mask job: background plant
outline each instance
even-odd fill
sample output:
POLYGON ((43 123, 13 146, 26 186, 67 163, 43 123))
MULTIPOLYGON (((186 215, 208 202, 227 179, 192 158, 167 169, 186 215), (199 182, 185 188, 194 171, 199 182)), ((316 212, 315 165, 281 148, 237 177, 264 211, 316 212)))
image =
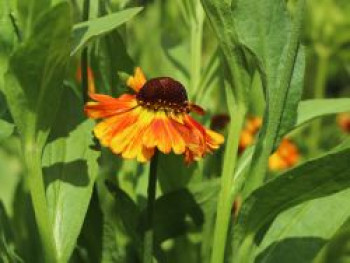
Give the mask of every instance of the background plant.
POLYGON ((117 96, 126 91, 125 77, 133 72, 135 66, 141 66, 149 77, 169 76, 179 80, 185 85, 192 101, 205 106, 208 114, 200 120, 207 125, 215 125, 215 116, 230 122, 219 129, 226 134, 226 146, 217 153, 191 166, 184 166, 176 155, 159 156, 155 226, 155 260, 160 262, 339 262, 346 259, 349 223, 350 143, 348 135, 336 125, 335 114, 350 111, 349 80, 350 7, 347 0, 289 0, 205 0, 151 1, 105 0, 93 1, 71 0, 0 0, 0 260, 6 262, 141 262, 142 256, 148 165, 141 165, 133 161, 123 161, 95 143, 91 133, 93 125, 82 113, 88 83, 87 66, 91 68, 94 83, 98 92, 117 96), (293 138, 302 155, 299 165, 288 170, 273 173, 268 170, 268 159, 286 135, 293 138), (239 155, 238 150, 240 134, 247 116, 263 116, 263 125, 253 145, 239 155), (80 66, 82 74, 80 82, 75 76, 80 66), (234 203, 235 216, 230 212, 234 203))

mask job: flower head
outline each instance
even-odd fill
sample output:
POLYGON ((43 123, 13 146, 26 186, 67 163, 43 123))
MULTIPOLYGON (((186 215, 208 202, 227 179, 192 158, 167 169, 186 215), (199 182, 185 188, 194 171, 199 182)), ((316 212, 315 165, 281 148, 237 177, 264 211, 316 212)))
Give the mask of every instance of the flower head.
POLYGON ((343 114, 339 114, 337 118, 337 122, 341 129, 346 133, 350 133, 350 113, 341 113, 343 114))
POLYGON ((239 144, 239 152, 242 153, 246 148, 254 143, 255 137, 259 130, 262 124, 262 118, 260 117, 250 117, 246 122, 243 131, 241 132, 239 144))
MULTIPOLYGON (((270 171, 278 171, 286 169, 294 166, 298 162, 300 155, 299 151, 297 147, 290 139, 284 138, 278 148, 269 158, 269 167, 270 171)), ((260 129, 262 125, 262 118, 258 117, 250 117, 246 122, 245 126, 241 133, 240 137, 239 146, 239 152, 242 153, 246 148, 254 143, 256 135, 260 129)))
POLYGON ((136 158, 141 162, 146 162, 150 160, 154 154, 156 148, 167 155, 172 151, 176 154, 183 154, 187 163, 201 158, 219 147, 224 141, 223 136, 215 132, 204 127, 189 115, 190 112, 196 112, 200 114, 204 114, 204 110, 198 106, 189 102, 186 91, 182 84, 171 78, 167 77, 154 78, 147 81, 141 69, 137 68, 134 75, 128 79, 127 85, 135 91, 135 94, 125 94, 117 98, 113 98, 107 95, 97 94, 90 94, 91 99, 95 102, 89 102, 85 107, 85 112, 90 118, 103 120, 95 126, 94 131, 95 135, 100 141, 102 145, 108 147, 116 154, 120 154, 123 158, 130 159, 136 158))
POLYGON ((299 160, 299 156, 300 156, 298 149, 294 143, 288 139, 284 138, 275 153, 272 154, 269 158, 269 167, 271 171, 278 171, 293 167, 299 160))

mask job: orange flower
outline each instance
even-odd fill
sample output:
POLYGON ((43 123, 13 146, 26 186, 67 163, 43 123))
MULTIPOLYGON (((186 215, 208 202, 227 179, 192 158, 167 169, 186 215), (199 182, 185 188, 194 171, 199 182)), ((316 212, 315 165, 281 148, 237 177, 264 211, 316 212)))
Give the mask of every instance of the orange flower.
POLYGON ((341 113, 343 114, 339 114, 337 118, 337 122, 340 127, 344 132, 349 133, 350 133, 350 113, 341 113))
MULTIPOLYGON (((89 66, 88 68, 88 92, 91 93, 95 93, 95 86, 94 75, 92 70, 89 66)), ((82 74, 81 67, 79 67, 76 74, 76 78, 78 82, 81 82, 82 80, 82 74)))
POLYGON ((244 128, 242 132, 241 132, 239 144, 239 152, 242 153, 246 148, 254 143, 254 138, 257 133, 259 130, 262 124, 262 119, 259 117, 250 117, 247 121, 244 128))
POLYGON ((96 102, 89 102, 85 107, 85 112, 92 119, 104 119, 94 127, 94 135, 99 139, 102 145, 108 147, 116 154, 120 154, 123 158, 130 159, 137 158, 138 161, 145 162, 149 161, 155 153, 155 148, 166 154, 172 151, 176 154, 184 154, 187 163, 200 158, 218 148, 224 141, 223 136, 215 132, 204 127, 188 114, 193 111, 201 114, 205 112, 198 106, 188 102, 186 90, 180 83, 173 79, 168 77, 163 77, 151 79, 147 81, 141 69, 137 68, 134 76, 128 79, 127 85, 134 90, 136 94, 125 94, 117 98, 113 98, 107 95, 97 94, 90 94, 90 97, 96 102))
POLYGON ((298 162, 299 158, 299 152, 295 144, 288 139, 284 138, 282 141, 276 152, 272 154, 269 158, 269 167, 271 171, 277 171, 286 169, 292 167, 298 162))

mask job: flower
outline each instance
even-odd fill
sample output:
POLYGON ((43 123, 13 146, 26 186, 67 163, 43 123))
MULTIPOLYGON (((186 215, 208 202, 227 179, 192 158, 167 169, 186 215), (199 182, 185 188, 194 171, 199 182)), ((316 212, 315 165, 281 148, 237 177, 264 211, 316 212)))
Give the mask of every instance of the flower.
POLYGON ((182 84, 169 77, 164 77, 154 78, 147 81, 143 73, 140 68, 136 68, 134 76, 128 78, 127 85, 137 94, 124 94, 117 98, 114 98, 107 95, 97 94, 90 94, 90 98, 95 102, 88 102, 85 107, 85 111, 88 117, 95 119, 103 119, 94 127, 94 133, 104 147, 108 147, 116 154, 120 155, 126 159, 136 159, 141 162, 146 162, 150 160, 154 154, 156 148, 167 155, 172 151, 176 154, 183 154, 187 163, 197 160, 216 149, 224 142, 223 136, 215 132, 204 127, 189 115, 190 112, 196 112, 200 114, 204 114, 204 110, 195 104, 188 102, 186 91, 182 84))
POLYGON ((250 117, 246 122, 243 130, 241 133, 239 143, 239 152, 242 153, 246 148, 254 143, 255 136, 258 132, 262 124, 262 118, 258 117, 250 117))
MULTIPOLYGON (((272 154, 269 158, 269 167, 270 171, 278 171, 283 170, 289 168, 293 166, 298 162, 300 154, 297 147, 290 139, 284 138, 278 148, 276 152, 272 154)), ((261 127, 262 123, 262 119, 259 117, 250 117, 247 121, 244 128, 241 133, 240 137, 239 146, 239 152, 242 153, 246 148, 254 143, 256 135, 261 127)))
POLYGON ((341 129, 346 133, 350 133, 350 113, 341 113, 343 114, 339 114, 337 118, 337 122, 341 129))
MULTIPOLYGON (((87 71, 88 75, 88 92, 91 93, 95 93, 95 86, 94 75, 92 70, 89 66, 87 71)), ((82 79, 82 72, 81 67, 79 67, 76 74, 76 78, 79 83, 81 83, 82 79)))
POLYGON ((299 160, 299 154, 300 156, 298 149, 294 143, 288 139, 284 138, 275 153, 272 154, 269 158, 269 169, 272 171, 278 171, 286 169, 294 166, 299 160))

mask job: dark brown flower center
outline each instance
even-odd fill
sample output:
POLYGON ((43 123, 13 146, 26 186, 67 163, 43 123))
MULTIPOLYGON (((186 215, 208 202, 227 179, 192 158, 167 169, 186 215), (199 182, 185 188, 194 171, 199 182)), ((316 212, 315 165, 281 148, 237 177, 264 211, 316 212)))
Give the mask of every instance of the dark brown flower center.
POLYGON ((162 110, 168 112, 178 113, 189 112, 188 100, 186 91, 183 85, 177 81, 169 77, 161 77, 159 78, 153 78, 146 82, 137 95, 137 100, 140 105, 147 108, 155 111, 162 110))

